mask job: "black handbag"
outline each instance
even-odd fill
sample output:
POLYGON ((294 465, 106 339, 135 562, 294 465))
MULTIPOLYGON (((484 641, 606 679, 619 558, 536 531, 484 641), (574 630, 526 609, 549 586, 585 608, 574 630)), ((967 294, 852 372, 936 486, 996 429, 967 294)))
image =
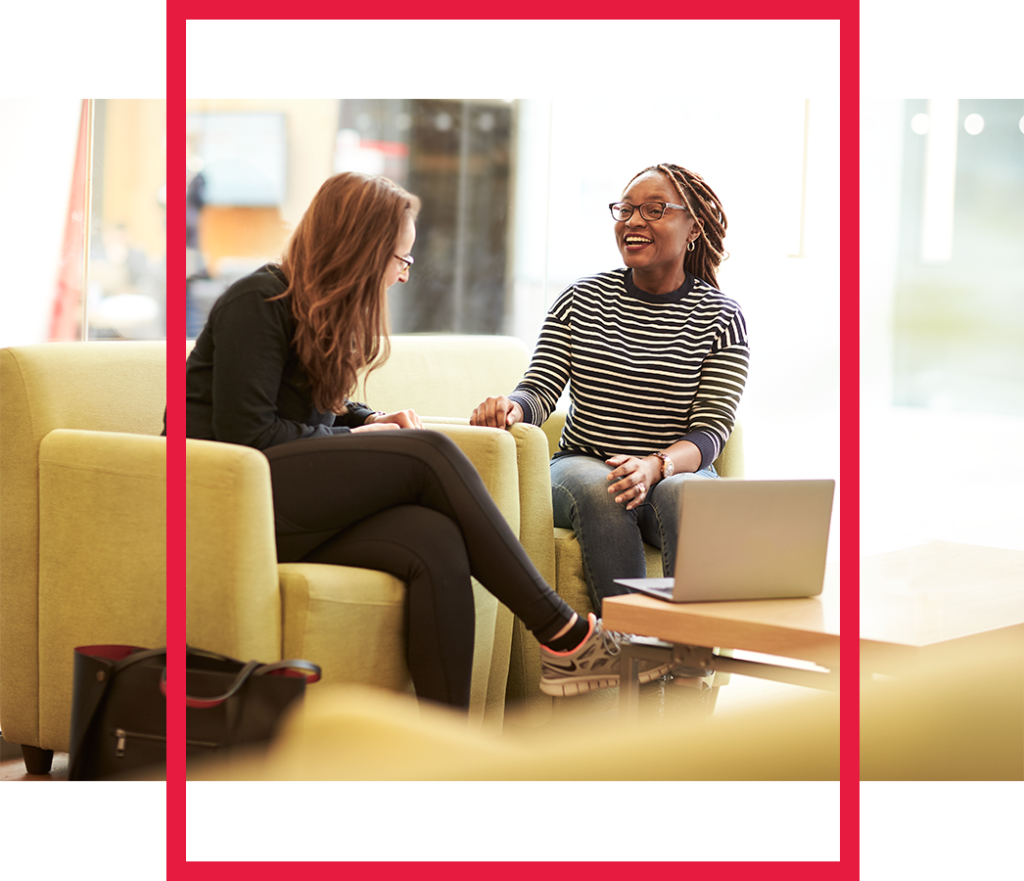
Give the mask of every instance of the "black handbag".
POLYGON ((294 659, 265 664, 254 661, 245 663, 229 657, 188 647, 186 674, 186 714, 187 760, 211 756, 230 748, 267 742, 273 737, 280 719, 293 701, 303 696, 306 685, 320 680, 322 669, 309 661, 294 659))
POLYGON ((101 645, 75 648, 70 748, 69 780, 99 780, 131 775, 145 769, 150 773, 161 771, 165 761, 166 708, 159 688, 166 664, 166 649, 147 650, 131 646, 101 645))
MULTIPOLYGON (((138 779, 163 779, 166 762, 166 648, 145 650, 134 646, 104 645, 75 648, 69 774, 69 780, 138 779)), ((320 668, 304 660, 290 660, 267 664, 244 662, 189 647, 186 658, 186 758, 213 755, 236 746, 266 742, 273 736, 279 719, 292 701, 302 696, 307 683, 320 679, 320 668)))

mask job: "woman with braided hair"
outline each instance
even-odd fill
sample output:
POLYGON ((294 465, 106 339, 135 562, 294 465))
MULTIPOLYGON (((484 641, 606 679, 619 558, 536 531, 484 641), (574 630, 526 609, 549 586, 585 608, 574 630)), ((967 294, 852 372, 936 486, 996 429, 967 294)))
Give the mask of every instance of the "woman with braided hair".
MULTIPOLYGON (((717 478, 713 464, 729 437, 746 378, 749 353, 744 320, 738 304, 717 290, 717 270, 725 255, 723 243, 728 221, 717 196, 699 175, 677 165, 663 164, 642 169, 626 186, 620 201, 610 204, 616 241, 626 267, 577 280, 558 296, 547 315, 529 369, 519 386, 506 396, 488 397, 471 415, 472 424, 500 427, 522 422, 541 425, 551 413, 568 382, 571 404, 557 452, 551 462, 554 526, 573 529, 580 543, 588 592, 599 615, 603 597, 626 592, 613 579, 645 576, 644 541, 661 548, 665 573, 674 572, 680 484, 684 480, 717 478)), ((683 684, 701 685, 696 671, 680 671, 683 684)))

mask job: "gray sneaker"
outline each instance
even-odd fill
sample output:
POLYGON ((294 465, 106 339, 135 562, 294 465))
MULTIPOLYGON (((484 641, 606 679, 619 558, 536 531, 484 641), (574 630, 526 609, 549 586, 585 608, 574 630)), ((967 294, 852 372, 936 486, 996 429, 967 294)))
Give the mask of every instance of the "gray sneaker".
MULTIPOLYGON (((590 629, 586 638, 575 650, 563 652, 553 650, 541 645, 542 673, 540 688, 543 693, 552 696, 570 696, 579 695, 598 689, 619 686, 619 680, 621 635, 603 630, 599 619, 592 612, 589 616, 590 629)), ((639 664, 638 680, 641 685, 664 675, 672 668, 670 660, 663 664, 649 660, 642 660, 639 664)))

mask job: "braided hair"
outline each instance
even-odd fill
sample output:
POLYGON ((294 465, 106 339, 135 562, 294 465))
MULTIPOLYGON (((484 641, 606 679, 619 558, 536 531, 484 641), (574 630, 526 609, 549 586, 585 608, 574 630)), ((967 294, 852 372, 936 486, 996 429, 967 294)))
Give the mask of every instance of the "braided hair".
POLYGON ((727 227, 727 219, 720 201, 717 196, 700 175, 679 166, 665 163, 643 169, 630 182, 648 172, 660 172, 669 178, 691 215, 700 222, 700 233, 694 241, 694 250, 685 253, 683 266, 690 273, 717 288, 717 270, 723 260, 729 256, 722 246, 727 227))

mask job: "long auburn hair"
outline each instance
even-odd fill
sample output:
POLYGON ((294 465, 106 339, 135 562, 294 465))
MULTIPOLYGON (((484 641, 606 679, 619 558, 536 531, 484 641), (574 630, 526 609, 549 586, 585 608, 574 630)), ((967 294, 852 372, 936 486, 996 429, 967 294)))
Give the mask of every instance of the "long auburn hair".
POLYGON ((388 263, 392 258, 404 218, 416 219, 421 201, 386 177, 347 172, 332 176, 321 186, 293 233, 280 267, 289 285, 280 298, 288 297, 298 325, 293 339, 297 355, 308 376, 314 405, 322 412, 344 413, 348 396, 355 390, 360 370, 383 363, 389 353, 384 276, 388 263))
POLYGON ((727 227, 727 218, 718 197, 700 175, 674 164, 664 163, 646 168, 634 176, 629 183, 644 174, 651 172, 660 172, 669 178, 691 215, 701 221, 699 234, 693 251, 687 251, 684 256, 684 269, 717 288, 717 269, 728 256, 723 243, 727 227))

